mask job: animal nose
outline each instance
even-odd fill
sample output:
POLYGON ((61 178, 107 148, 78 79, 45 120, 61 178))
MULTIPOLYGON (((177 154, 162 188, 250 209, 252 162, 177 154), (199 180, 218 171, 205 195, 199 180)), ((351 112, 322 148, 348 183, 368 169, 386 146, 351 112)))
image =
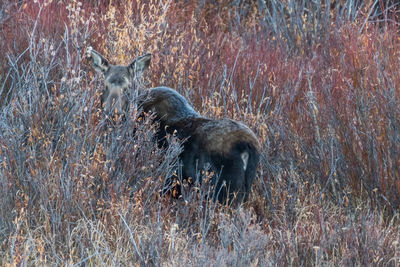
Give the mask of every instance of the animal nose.
POLYGON ((114 112, 118 114, 122 113, 122 106, 120 96, 116 94, 112 94, 111 96, 110 94, 108 101, 107 100, 107 105, 105 109, 107 113, 114 113, 114 112))

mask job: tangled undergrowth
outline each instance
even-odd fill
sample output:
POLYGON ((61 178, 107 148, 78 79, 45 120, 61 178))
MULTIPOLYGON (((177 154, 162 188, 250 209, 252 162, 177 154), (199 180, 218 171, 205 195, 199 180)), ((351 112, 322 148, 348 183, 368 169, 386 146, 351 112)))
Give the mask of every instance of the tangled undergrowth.
POLYGON ((38 0, 34 1, 3 1, 0 6, 0 264, 5 266, 26 265, 150 265, 183 266, 194 265, 217 266, 382 265, 397 266, 400 262, 400 231, 399 227, 400 179, 400 69, 399 7, 395 1, 274 1, 143 1, 139 0, 115 1, 38 0), (144 87, 166 85, 179 91, 205 116, 216 118, 227 117, 244 122, 257 134, 262 145, 262 157, 250 200, 237 210, 206 200, 208 185, 202 184, 200 188, 183 185, 182 199, 176 200, 161 193, 165 181, 176 169, 181 143, 171 135, 167 149, 159 149, 154 143, 155 126, 150 116, 140 120, 134 105, 126 122, 115 122, 105 116, 100 109, 101 76, 93 72, 83 53, 88 45, 105 54, 112 63, 125 64, 148 51, 152 53, 152 63, 144 78, 144 87))

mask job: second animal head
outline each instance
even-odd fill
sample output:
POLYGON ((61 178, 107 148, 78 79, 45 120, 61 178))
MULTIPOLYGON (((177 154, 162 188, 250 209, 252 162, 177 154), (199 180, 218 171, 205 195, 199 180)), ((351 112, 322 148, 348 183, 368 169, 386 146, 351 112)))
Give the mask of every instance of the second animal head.
POLYGON ((151 52, 136 58, 129 64, 125 66, 123 65, 113 65, 101 54, 90 47, 89 46, 87 53, 94 69, 104 76, 104 85, 101 97, 101 103, 102 107, 106 113, 111 113, 115 112, 118 114, 123 114, 127 112, 128 106, 132 95, 138 94, 138 90, 137 85, 144 71, 149 67, 151 60, 151 52))

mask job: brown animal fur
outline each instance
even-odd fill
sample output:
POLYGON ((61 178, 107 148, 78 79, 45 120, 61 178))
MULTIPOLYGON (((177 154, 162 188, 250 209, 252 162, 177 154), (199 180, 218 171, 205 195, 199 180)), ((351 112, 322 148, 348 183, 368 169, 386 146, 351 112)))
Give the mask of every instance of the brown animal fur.
POLYGON ((213 153, 217 153, 226 156, 238 142, 243 142, 251 144, 254 148, 258 150, 260 149, 260 145, 256 136, 247 126, 239 122, 227 118, 219 120, 216 120, 204 118, 190 118, 188 119, 184 119, 174 123, 173 122, 169 124, 174 130, 183 131, 184 135, 197 136, 200 141, 201 139, 201 145, 204 150, 213 153))
POLYGON ((156 114, 161 126, 157 137, 162 138, 166 135, 165 127, 169 133, 176 131, 179 138, 186 140, 183 151, 179 157, 183 165, 182 170, 183 179, 191 177, 196 179, 199 170, 210 168, 216 174, 213 181, 219 194, 215 197, 224 204, 227 199, 232 200, 235 193, 236 195, 236 201, 240 202, 247 199, 255 176, 256 169, 258 164, 260 145, 255 135, 248 127, 241 123, 230 119, 214 120, 201 117, 187 101, 187 100, 173 89, 164 87, 152 88, 147 92, 139 96, 139 105, 146 111, 152 110, 156 114), (227 187, 223 186, 224 181, 226 181, 227 187))
POLYGON ((165 123, 167 125, 169 125, 180 120, 190 117, 201 117, 199 113, 190 105, 184 97, 174 90, 170 88, 164 87, 157 87, 148 90, 144 93, 139 96, 138 99, 139 106, 140 106, 147 112, 151 110, 157 114, 158 119, 165 123))

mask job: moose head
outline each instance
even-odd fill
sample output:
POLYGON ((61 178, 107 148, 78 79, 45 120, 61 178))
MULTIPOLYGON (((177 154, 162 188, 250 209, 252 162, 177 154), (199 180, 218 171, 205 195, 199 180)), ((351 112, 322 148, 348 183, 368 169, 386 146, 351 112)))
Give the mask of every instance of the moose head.
POLYGON ((115 111, 118 115, 127 112, 130 96, 135 87, 135 83, 142 75, 145 70, 149 67, 151 59, 151 52, 136 58, 127 66, 110 64, 108 60, 101 54, 90 47, 88 47, 87 54, 91 60, 92 66, 96 71, 104 75, 104 86, 101 98, 101 104, 107 114, 115 111))

